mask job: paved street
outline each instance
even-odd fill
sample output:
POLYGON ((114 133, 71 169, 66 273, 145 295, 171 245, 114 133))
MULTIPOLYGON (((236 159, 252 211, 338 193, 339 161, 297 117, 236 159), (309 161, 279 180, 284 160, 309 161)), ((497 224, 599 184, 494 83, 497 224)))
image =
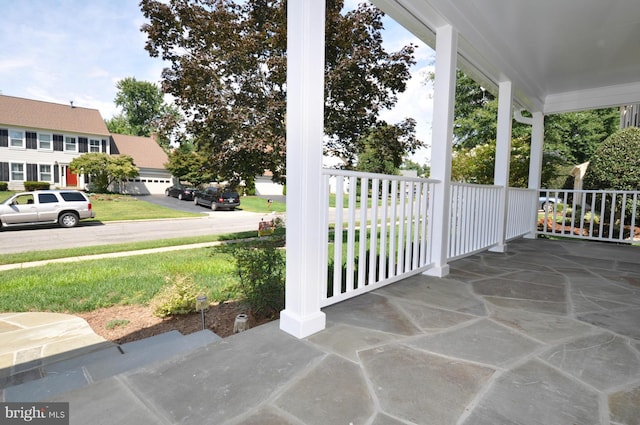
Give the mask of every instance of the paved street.
POLYGON ((67 229, 54 226, 45 228, 15 229, 8 229, 0 233, 0 254, 84 246, 91 246, 149 240, 176 238, 190 236, 222 234, 251 230, 257 230, 259 221, 268 215, 237 210, 232 212, 222 211, 211 212, 201 218, 196 218, 100 223, 81 223, 78 227, 67 229))

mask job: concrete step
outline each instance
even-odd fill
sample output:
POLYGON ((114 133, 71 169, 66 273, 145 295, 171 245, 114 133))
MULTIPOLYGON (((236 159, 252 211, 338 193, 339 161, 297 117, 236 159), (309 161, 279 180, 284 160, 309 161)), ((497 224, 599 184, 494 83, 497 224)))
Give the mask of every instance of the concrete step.
POLYGON ((119 346, 111 346, 104 349, 44 366, 31 375, 31 380, 7 387, 3 391, 5 401, 42 401, 62 393, 83 387, 91 383, 105 379, 118 374, 145 367, 151 364, 167 360, 178 355, 182 355, 207 345, 219 342, 221 338, 211 331, 206 330, 182 336, 178 331, 173 331, 119 346))

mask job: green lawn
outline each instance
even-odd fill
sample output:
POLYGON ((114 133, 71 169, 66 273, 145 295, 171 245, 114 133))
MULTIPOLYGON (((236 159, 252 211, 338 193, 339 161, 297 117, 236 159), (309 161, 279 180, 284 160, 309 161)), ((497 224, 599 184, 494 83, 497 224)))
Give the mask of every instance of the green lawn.
POLYGON ((216 252, 214 248, 201 248, 191 250, 166 252, 147 255, 59 264, 50 264, 46 266, 24 269, 10 270, 2 272, 2 297, 0 301, 0 312, 46 311, 76 313, 114 305, 145 304, 166 284, 166 278, 180 274, 190 275, 196 284, 205 288, 209 299, 213 301, 222 301, 236 298, 238 278, 234 260, 229 254, 216 252))

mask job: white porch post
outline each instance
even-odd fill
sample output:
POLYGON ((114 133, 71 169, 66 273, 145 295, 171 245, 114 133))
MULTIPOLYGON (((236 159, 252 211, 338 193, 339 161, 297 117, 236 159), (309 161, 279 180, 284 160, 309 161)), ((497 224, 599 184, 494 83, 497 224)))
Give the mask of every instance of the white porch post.
POLYGON ((285 307, 280 316, 280 329, 301 339, 325 328, 325 315, 320 309, 322 278, 321 249, 327 249, 321 226, 321 202, 319 196, 322 186, 321 181, 324 99, 324 66, 325 0, 289 0, 287 7, 287 167, 286 285, 285 307))
MULTIPOLYGON (((544 116, 542 112, 533 112, 532 117, 533 122, 531 138, 530 161, 528 183, 528 189, 534 189, 538 193, 540 189, 541 179, 541 173, 543 157, 544 133, 544 116)), ((537 222, 537 203, 532 206, 531 221, 531 232, 524 237, 532 239, 536 238, 537 222)))
POLYGON ((507 198, 509 183, 510 155, 511 147, 512 125, 512 114, 513 92, 511 81, 499 82, 498 107, 498 117, 494 179, 494 185, 503 186, 503 190, 500 199, 500 205, 496 212, 499 216, 498 227, 499 234, 498 245, 492 248, 491 251, 498 252, 505 252, 506 248, 506 236, 507 214, 508 205, 507 198))
POLYGON ((458 33, 452 26, 447 25, 436 29, 436 61, 434 91, 434 103, 430 177, 442 181, 435 186, 433 199, 434 205, 433 213, 432 240, 434 268, 427 270, 424 274, 441 277, 446 276, 449 272, 449 265, 447 264, 450 215, 450 185, 454 112, 458 33))

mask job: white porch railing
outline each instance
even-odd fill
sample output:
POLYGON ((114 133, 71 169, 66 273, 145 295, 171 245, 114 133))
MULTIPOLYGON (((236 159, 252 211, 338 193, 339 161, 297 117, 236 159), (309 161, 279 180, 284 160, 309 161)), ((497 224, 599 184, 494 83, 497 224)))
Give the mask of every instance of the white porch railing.
POLYGON ((450 222, 448 250, 448 259, 457 259, 495 245, 499 242, 499 217, 497 213, 500 203, 500 195, 503 188, 499 186, 482 185, 459 183, 451 183, 451 199, 450 222))
POLYGON ((506 232, 506 240, 510 240, 524 236, 533 232, 532 213, 537 210, 536 204, 537 202, 537 191, 532 189, 513 188, 509 188, 507 198, 508 208, 506 232))
POLYGON ((541 204, 546 204, 544 212, 539 214, 538 234, 621 243, 640 243, 640 191, 602 191, 584 190, 580 191, 572 190, 546 190, 541 193, 542 197, 541 204))
POLYGON ((328 229, 329 222, 334 223, 334 231, 325 235, 330 244, 324 262, 327 272, 327 288, 321 295, 321 306, 327 306, 422 272, 431 267, 430 220, 433 202, 431 198, 436 180, 365 173, 328 169, 323 169, 325 210, 329 211, 324 228, 328 229), (329 207, 330 193, 335 193, 335 207, 329 207))
MULTIPOLYGON (((328 169, 323 169, 323 202, 325 238, 328 248, 323 250, 322 267, 326 274, 320 281, 328 283, 321 291, 321 308, 330 305, 433 268, 431 239, 434 186, 441 183, 435 180, 328 169), (329 223, 333 224, 333 231, 329 230, 329 223)), ((493 247, 512 239, 535 232, 536 212, 540 203, 537 191, 529 189, 508 188, 506 195, 507 209, 504 232, 500 212, 504 188, 499 186, 452 183, 451 188, 448 260, 458 259, 493 247)), ((544 198, 551 207, 538 215, 538 234, 627 243, 640 240, 640 214, 640 192, 602 191, 567 191, 543 191, 544 198)))

